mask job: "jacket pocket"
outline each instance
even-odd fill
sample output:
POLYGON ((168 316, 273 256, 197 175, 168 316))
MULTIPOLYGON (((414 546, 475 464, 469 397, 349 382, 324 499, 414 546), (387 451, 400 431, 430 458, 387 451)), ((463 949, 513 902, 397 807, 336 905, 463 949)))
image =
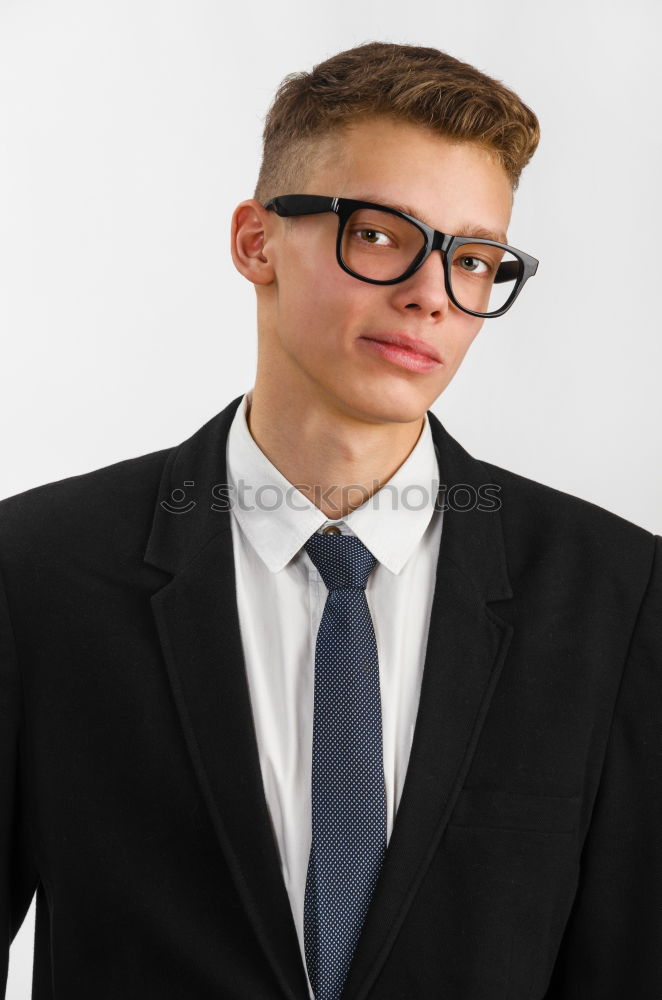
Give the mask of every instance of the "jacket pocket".
POLYGON ((526 830, 548 833, 571 833, 577 828, 581 801, 580 795, 570 797, 524 794, 495 789, 468 788, 461 791, 449 821, 449 826, 486 827, 501 829, 526 830))

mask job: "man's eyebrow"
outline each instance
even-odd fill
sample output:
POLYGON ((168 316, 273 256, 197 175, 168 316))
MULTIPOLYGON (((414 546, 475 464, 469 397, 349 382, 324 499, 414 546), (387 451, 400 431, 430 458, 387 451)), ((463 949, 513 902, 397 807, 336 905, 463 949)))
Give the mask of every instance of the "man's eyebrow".
MULTIPOLYGON (((506 234, 492 230, 471 222, 460 223, 454 235, 472 237, 507 244, 506 234)), ((388 206, 420 220, 435 229, 435 225, 423 214, 411 207, 397 202, 389 201, 388 206)), ((364 195, 361 200, 382 204, 388 204, 380 201, 379 197, 372 195, 364 195)))
POLYGON ((485 239, 500 243, 507 244, 507 239, 505 234, 484 228, 484 227, 470 223, 462 223, 458 228, 458 232, 454 235, 471 237, 485 239))

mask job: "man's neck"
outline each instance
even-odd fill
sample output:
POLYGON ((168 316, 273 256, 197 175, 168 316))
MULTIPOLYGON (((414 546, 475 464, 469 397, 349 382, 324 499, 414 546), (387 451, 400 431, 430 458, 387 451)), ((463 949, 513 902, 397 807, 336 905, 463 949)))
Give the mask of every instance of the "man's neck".
POLYGON ((383 423, 363 421, 339 412, 333 412, 321 401, 315 405, 302 407, 299 400, 284 399, 281 392, 275 401, 269 392, 257 382, 250 394, 247 421, 251 435, 260 449, 279 472, 330 519, 339 519, 365 502, 391 478, 408 457, 418 441, 424 425, 424 417, 412 423, 383 423))

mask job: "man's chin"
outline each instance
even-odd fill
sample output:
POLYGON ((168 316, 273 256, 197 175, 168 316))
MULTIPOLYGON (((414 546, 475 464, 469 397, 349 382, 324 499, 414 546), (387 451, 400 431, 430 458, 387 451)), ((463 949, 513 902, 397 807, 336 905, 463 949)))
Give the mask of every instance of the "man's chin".
POLYGON ((366 387, 351 394, 343 393, 344 410, 358 419, 369 423, 390 424, 409 424, 420 423, 429 408, 437 397, 424 393, 419 389, 415 391, 410 387, 398 387, 392 391, 380 390, 366 387))

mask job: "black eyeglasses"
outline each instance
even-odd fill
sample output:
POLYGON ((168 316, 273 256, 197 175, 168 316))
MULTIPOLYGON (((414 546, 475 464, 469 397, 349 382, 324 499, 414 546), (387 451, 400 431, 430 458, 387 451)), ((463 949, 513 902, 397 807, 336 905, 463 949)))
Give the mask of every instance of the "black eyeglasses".
POLYGON ((275 211, 279 216, 296 216, 334 212, 338 217, 336 256, 341 268, 357 279, 376 284, 393 284, 406 280, 423 264, 433 250, 440 250, 443 258, 446 291, 451 301, 461 310, 474 316, 494 318, 503 314, 512 306, 528 278, 536 273, 539 260, 509 245, 477 237, 449 235, 436 230, 415 217, 385 205, 347 198, 292 194, 273 198, 264 204, 264 208, 275 211))

